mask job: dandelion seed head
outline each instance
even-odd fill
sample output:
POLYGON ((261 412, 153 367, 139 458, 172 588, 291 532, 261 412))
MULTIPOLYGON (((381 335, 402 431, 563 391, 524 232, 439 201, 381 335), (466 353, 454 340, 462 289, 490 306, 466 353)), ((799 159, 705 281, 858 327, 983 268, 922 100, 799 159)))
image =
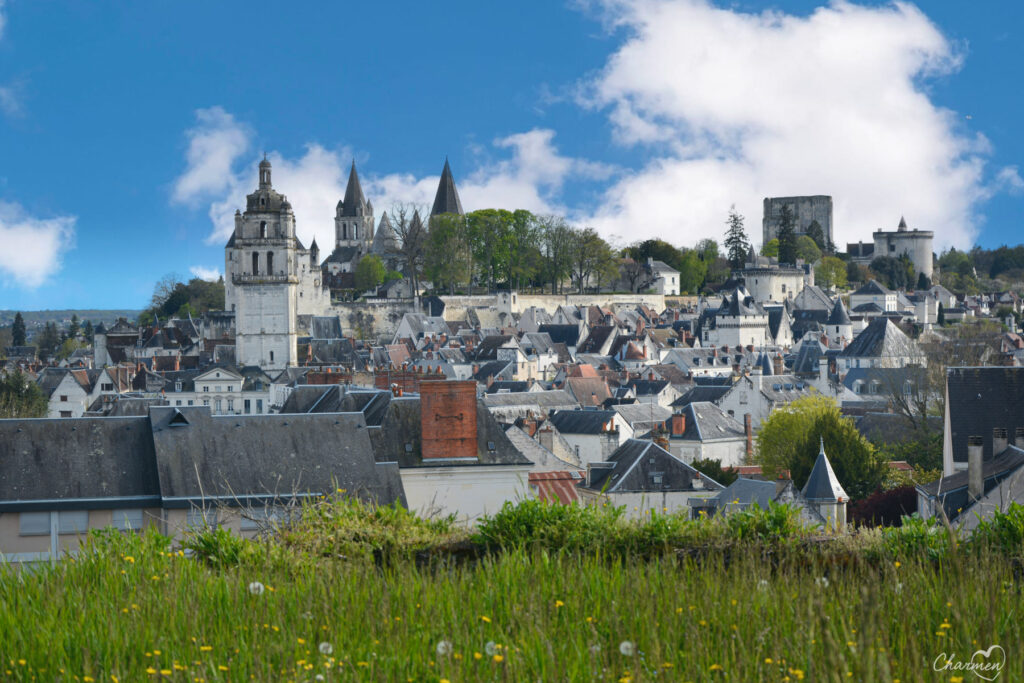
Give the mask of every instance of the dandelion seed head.
POLYGON ((451 641, 447 640, 442 640, 437 643, 436 647, 436 651, 438 656, 445 656, 450 655, 453 650, 453 646, 451 641))
POLYGON ((630 641, 626 640, 627 641, 622 641, 619 645, 619 651, 621 655, 626 656, 633 656, 635 653, 635 648, 634 644, 630 641))
POLYGON ((254 581, 248 584, 248 589, 251 595, 262 595, 265 590, 265 585, 258 581, 254 581))
POLYGON ((321 642, 318 647, 319 652, 324 655, 329 655, 333 654, 333 647, 331 643, 327 642, 321 642))

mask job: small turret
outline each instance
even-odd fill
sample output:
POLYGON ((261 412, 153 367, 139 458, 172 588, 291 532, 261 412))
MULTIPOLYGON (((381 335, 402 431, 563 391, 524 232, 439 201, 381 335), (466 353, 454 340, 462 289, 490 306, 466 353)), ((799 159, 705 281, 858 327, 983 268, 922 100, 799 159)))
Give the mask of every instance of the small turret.
POLYGON ((272 187, 271 178, 271 164, 264 154, 264 159, 259 164, 259 189, 269 189, 272 187))

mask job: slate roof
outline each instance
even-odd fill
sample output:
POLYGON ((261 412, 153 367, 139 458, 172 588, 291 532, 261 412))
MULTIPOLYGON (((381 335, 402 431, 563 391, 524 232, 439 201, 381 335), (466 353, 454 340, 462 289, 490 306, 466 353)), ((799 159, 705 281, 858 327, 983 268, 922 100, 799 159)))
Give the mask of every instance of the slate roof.
POLYGON ((584 484, 580 488, 609 493, 669 491, 695 491, 694 480, 702 480, 702 490, 720 490, 723 486, 704 475, 652 442, 629 439, 614 452, 603 467, 592 465, 590 485, 584 484))
POLYGON ((431 216, 448 213, 460 215, 464 214, 463 208, 458 194, 448 160, 446 159, 431 211, 431 216))
POLYGON ((617 429, 613 422, 617 414, 615 410, 591 410, 561 410, 553 411, 548 415, 548 420, 561 434, 598 434, 617 429))
POLYGON ((851 358, 863 357, 880 358, 914 358, 922 355, 914 342, 894 323, 888 317, 882 317, 874 320, 856 336, 854 340, 841 352, 841 356, 851 358))
POLYGON ((367 214, 366 200, 363 193, 356 168, 355 162, 353 159, 351 167, 345 194, 342 203, 342 210, 339 216, 346 217, 355 217, 367 214))
POLYGON ((714 402, 719 400, 727 394, 732 388, 732 384, 724 386, 720 385, 696 386, 686 392, 682 396, 671 404, 675 407, 679 407, 686 406, 694 402, 714 402))
POLYGON ((612 410, 617 413, 633 428, 634 432, 651 430, 654 426, 662 424, 672 416, 672 410, 653 403, 632 403, 630 404, 620 404, 612 406, 612 410))
POLYGON ((332 339, 339 339, 343 337, 341 324, 338 316, 312 316, 310 323, 310 337, 313 339, 319 339, 323 340, 332 339))
POLYGON ((388 256, 394 254, 397 250, 399 245, 398 240, 390 221, 385 210, 382 215, 376 230, 374 236, 370 251, 380 256, 388 256))
POLYGON ((496 380, 487 388, 486 393, 491 394, 502 392, 508 393, 525 392, 529 391, 533 385, 526 381, 496 380))
POLYGON ((350 263, 359 255, 360 251, 358 247, 350 246, 337 246, 332 252, 325 261, 325 263, 340 263, 345 264, 350 263))
POLYGON ((819 287, 806 284, 796 296, 793 301, 794 308, 798 310, 814 310, 829 311, 834 307, 831 298, 819 287))
POLYGON ((704 442, 722 439, 745 439, 745 431, 743 425, 716 405, 709 402, 691 402, 683 409, 682 413, 685 417, 685 429, 681 439, 704 442))
POLYGON ((967 440, 969 436, 982 436, 984 441, 983 460, 990 460, 993 456, 992 441, 993 429, 998 428, 1006 429, 1011 443, 1018 428, 1024 428, 1024 368, 1010 367, 964 367, 947 369, 948 410, 953 458, 954 462, 967 462, 967 440))
POLYGON ((547 390, 536 392, 517 392, 502 394, 486 394, 483 398, 485 405, 492 407, 526 405, 536 405, 542 408, 564 408, 568 406, 578 406, 578 402, 565 390, 547 390))
POLYGON ((827 325, 852 325, 852 322, 846 310, 841 297, 837 297, 836 303, 833 307, 828 319, 826 322, 827 325))
POLYGON ((874 280, 869 280, 869 281, 853 292, 852 292, 851 296, 864 295, 890 295, 894 292, 874 280))
MULTIPOLYGON (((932 499, 941 494, 943 508, 949 520, 955 520, 962 513, 970 514, 973 503, 968 491, 969 472, 965 469, 943 478, 915 488, 932 499)), ((1011 475, 1024 467, 1024 451, 1010 445, 1005 451, 993 458, 983 461, 982 470, 984 493, 989 493, 1011 475)))
POLYGON ((554 343, 561 343, 567 346, 577 346, 580 339, 580 329, 578 325, 574 324, 542 324, 539 328, 539 332, 548 334, 554 343))
POLYGON ((818 456, 805 485, 801 492, 808 501, 848 501, 849 497, 838 480, 825 453, 822 443, 818 456))

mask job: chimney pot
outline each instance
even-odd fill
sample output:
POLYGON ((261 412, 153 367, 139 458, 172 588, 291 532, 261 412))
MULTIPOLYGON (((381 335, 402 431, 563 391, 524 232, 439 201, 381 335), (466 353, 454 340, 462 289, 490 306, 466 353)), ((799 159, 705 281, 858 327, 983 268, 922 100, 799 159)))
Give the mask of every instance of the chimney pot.
POLYGON ((752 417, 751 413, 745 413, 744 418, 745 444, 746 455, 748 460, 753 457, 752 417))
POLYGON ((980 499, 984 491, 983 460, 983 438, 979 436, 968 436, 968 492, 971 499, 976 500, 980 499))
POLYGON ((1008 448, 1008 431, 1004 428, 993 428, 993 445, 992 456, 996 457, 1008 448))

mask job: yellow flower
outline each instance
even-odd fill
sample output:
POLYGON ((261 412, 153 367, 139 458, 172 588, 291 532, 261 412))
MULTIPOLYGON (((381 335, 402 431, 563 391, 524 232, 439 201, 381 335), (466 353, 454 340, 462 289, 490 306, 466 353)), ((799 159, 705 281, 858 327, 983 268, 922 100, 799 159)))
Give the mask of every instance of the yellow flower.
POLYGON ((769 665, 773 663, 773 662, 772 658, 768 657, 770 658, 765 658, 764 663, 769 665))
POLYGON ((146 672, 146 673, 152 675, 154 675, 158 672, 152 667, 147 667, 146 672))
POLYGON ((474 652, 473 655, 474 660, 480 660, 484 657, 483 656, 480 652, 474 652))
MULTIPOLYGON (((450 683, 450 680, 445 678, 441 678, 443 679, 440 679, 439 683, 450 683)), ((411 680, 413 679, 408 679, 411 680)))
POLYGON ((894 563, 894 567, 897 569, 901 567, 901 563, 899 561, 895 561, 894 563))
POLYGON ((492 619, 487 616, 481 615, 480 620, 486 623, 491 623, 492 619))
POLYGON ((674 665, 670 662, 664 662, 662 665, 663 668, 672 668, 673 666, 674 665))
POLYGON ((492 658, 495 663, 501 663, 504 659, 503 655, 498 654, 494 654, 492 658))
POLYGON ((160 669, 160 674, 164 676, 169 676, 173 673, 171 669, 160 669))
POLYGON ((367 667, 369 666, 368 662, 364 661, 360 661, 356 663, 358 667, 367 667))
POLYGON ((92 683, 96 680, 89 676, 83 676, 83 678, 82 679, 84 683, 92 683))
POLYGON ((218 665, 218 670, 221 671, 228 671, 228 667, 224 665, 218 665))
POLYGON ((564 602, 563 602, 560 600, 556 600, 555 602, 555 606, 556 608, 560 608, 564 606, 564 602))
POLYGON ((135 561, 134 557, 130 556, 124 556, 123 560, 127 562, 133 564, 135 561))
POLYGON ((676 613, 678 614, 682 614, 683 612, 683 608, 681 607, 677 607, 676 609, 676 613))
POLYGON ((964 678, 959 676, 955 676, 950 678, 950 683, 963 683, 964 678))
POLYGON ((947 629, 951 628, 951 626, 948 622, 944 621, 940 626, 941 629, 947 629))
POLYGON ((714 672, 715 671, 722 671, 723 667, 717 663, 712 665, 711 664, 710 671, 714 672))
POLYGON ((212 650, 212 646, 206 645, 202 645, 199 649, 204 652, 210 651, 212 650))
POLYGON ((301 638, 297 638, 297 642, 300 644, 305 644, 305 639, 301 638))

